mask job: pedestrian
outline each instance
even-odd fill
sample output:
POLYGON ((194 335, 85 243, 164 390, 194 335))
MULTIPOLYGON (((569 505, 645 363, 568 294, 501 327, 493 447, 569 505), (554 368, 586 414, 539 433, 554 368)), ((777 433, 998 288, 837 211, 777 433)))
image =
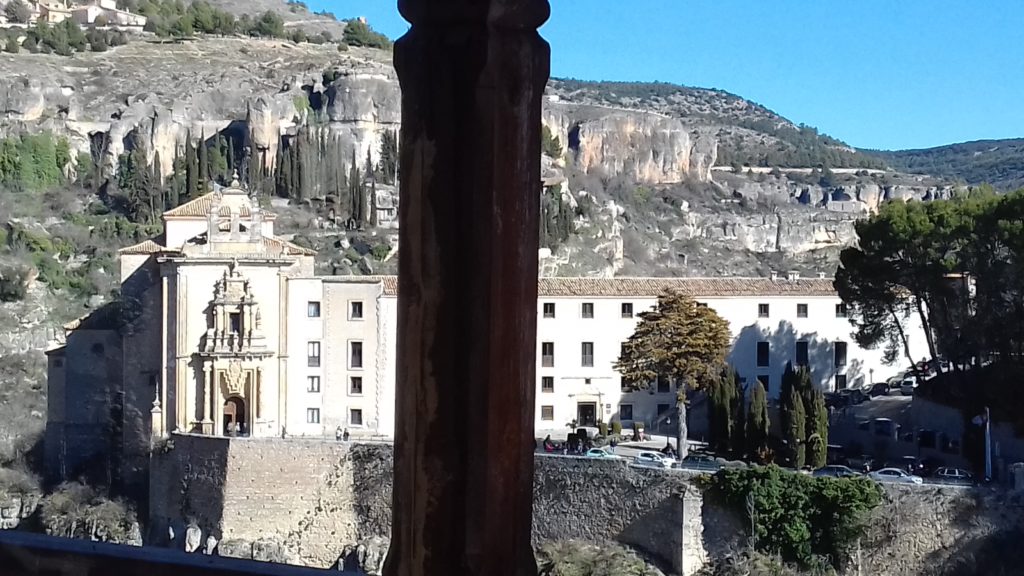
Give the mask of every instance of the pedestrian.
POLYGON ((337 441, 341 441, 342 439, 343 434, 342 427, 339 425, 336 429, 336 434, 335 432, 336 440, 337 441))
POLYGON ((348 429, 346 428, 343 433, 342 438, 343 442, 348 442, 350 438, 350 435, 348 429))

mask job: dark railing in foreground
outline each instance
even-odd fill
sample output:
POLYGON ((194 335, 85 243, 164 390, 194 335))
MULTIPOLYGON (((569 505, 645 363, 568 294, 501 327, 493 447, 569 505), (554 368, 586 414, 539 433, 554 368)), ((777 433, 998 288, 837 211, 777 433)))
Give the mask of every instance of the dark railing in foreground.
POLYGON ((151 547, 136 547, 54 537, 24 532, 0 531, 0 576, 183 576, 320 576, 327 574, 355 576, 351 573, 284 565, 198 554, 187 554, 181 551, 151 547))

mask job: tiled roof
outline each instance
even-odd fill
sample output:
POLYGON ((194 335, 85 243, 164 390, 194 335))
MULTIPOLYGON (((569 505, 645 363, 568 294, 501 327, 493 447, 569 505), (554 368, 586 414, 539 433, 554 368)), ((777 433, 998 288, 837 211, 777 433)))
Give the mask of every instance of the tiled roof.
POLYGON ((166 249, 164 245, 164 236, 161 235, 155 238, 146 240, 140 243, 120 249, 117 253, 125 255, 146 255, 158 253, 166 249))
POLYGON ((284 254, 291 255, 317 255, 316 251, 298 245, 275 237, 263 237, 263 245, 270 248, 280 249, 284 254))
POLYGON ((103 305, 82 317, 65 324, 63 328, 68 331, 81 330, 113 330, 118 328, 121 324, 121 308, 119 304, 115 302, 111 302, 103 305))
MULTIPOLYGON (((163 217, 180 218, 205 218, 209 212, 217 192, 211 192, 206 194, 170 210, 163 213, 163 217)), ((252 216, 250 208, 242 203, 239 215, 243 218, 248 218, 252 216)), ((230 208, 224 204, 219 211, 219 215, 224 216, 230 216, 230 208)), ((276 219, 276 214, 265 211, 263 213, 265 220, 272 220, 276 219)))
POLYGON ((716 278, 540 278, 538 287, 539 295, 553 297, 591 296, 602 297, 657 296, 667 290, 676 291, 691 297, 790 296, 832 296, 836 294, 831 278, 816 278, 788 279, 720 277, 716 278))
MULTIPOLYGON (((667 290, 674 290, 692 297, 797 296, 836 296, 832 278, 816 278, 788 279, 720 277, 716 278, 540 278, 538 282, 538 294, 542 297, 655 297, 667 290)), ((396 276, 358 277, 365 281, 382 282, 385 295, 395 296, 398 291, 398 280, 396 276)))

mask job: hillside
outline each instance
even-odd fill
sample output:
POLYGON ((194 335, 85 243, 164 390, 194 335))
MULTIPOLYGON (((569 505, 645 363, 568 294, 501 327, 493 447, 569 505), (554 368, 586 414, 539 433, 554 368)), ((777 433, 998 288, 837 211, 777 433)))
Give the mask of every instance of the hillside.
POLYGON ((718 162, 722 166, 787 167, 805 168, 820 166, 835 168, 885 168, 885 163, 874 156, 863 154, 842 142, 820 133, 814 128, 795 123, 758 104, 722 90, 696 88, 664 83, 596 82, 566 79, 553 79, 548 92, 567 101, 643 110, 680 118, 696 130, 713 134, 719 143, 718 162))
POLYGON ((973 184, 987 183, 1003 190, 1011 190, 1024 187, 1024 139, 1006 139, 1002 140, 982 140, 925 149, 894 151, 864 151, 880 158, 896 169, 917 174, 926 174, 973 184))

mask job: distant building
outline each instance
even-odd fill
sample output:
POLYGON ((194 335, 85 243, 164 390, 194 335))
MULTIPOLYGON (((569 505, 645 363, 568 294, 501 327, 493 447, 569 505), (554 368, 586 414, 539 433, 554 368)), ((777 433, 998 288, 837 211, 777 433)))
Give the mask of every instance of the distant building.
POLYGON ((49 3, 38 3, 39 14, 37 19, 50 24, 56 24, 68 19, 72 18, 73 12, 65 4, 54 2, 49 3))

